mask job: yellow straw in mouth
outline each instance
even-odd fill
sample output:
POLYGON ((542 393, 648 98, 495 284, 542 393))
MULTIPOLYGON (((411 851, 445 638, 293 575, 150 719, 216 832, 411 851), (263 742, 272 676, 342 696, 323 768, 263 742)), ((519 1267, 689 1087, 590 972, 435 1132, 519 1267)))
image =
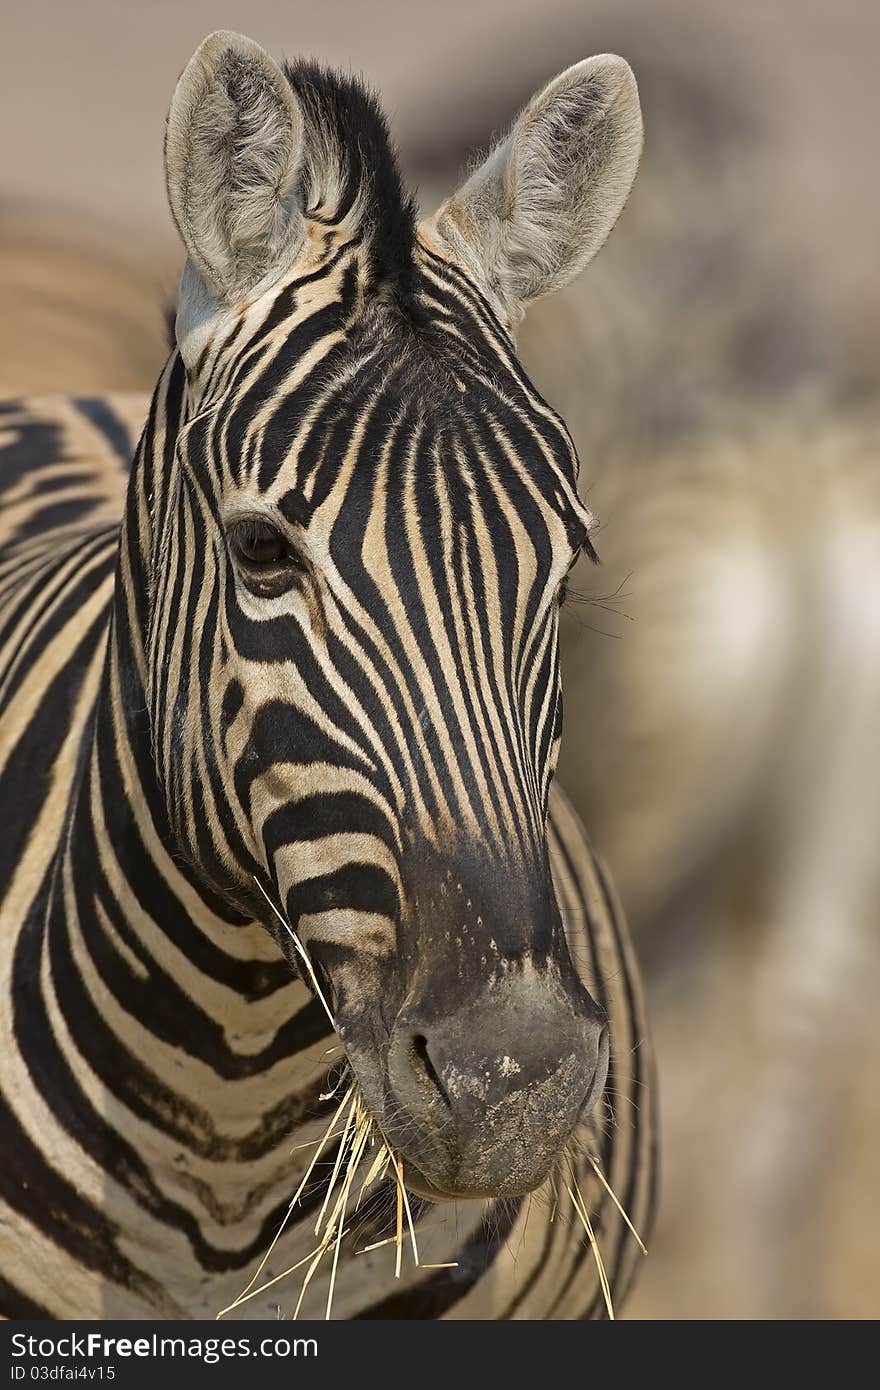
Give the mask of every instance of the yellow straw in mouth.
MULTIPOLYGON (((321 1096, 321 1100, 332 1099, 347 1082, 345 1092, 324 1135, 318 1140, 315 1154, 287 1210, 284 1220, 248 1284, 236 1300, 216 1316, 221 1317, 309 1262, 293 1317, 298 1315, 307 1288, 327 1251, 333 1246, 333 1254, 326 1317, 330 1318, 347 1206, 353 1182, 368 1146, 375 1141, 376 1127, 346 1064, 335 1084, 321 1096), (300 1200, 312 1172, 331 1138, 339 1138, 339 1146, 315 1229, 320 1243, 312 1252, 280 1275, 275 1276, 255 1289, 254 1285, 285 1228, 294 1208, 300 1200), (344 1112, 341 1132, 335 1127, 344 1112)), ((395 1278, 401 1275, 404 1214, 406 1219, 415 1265, 420 1264, 415 1228, 403 1174, 403 1163, 380 1134, 380 1141, 362 1184, 355 1207, 357 1211, 366 1189, 392 1167, 397 1193, 396 1234, 387 1242, 379 1241, 366 1248, 372 1251, 389 1242, 396 1245, 395 1278)), ((255 875, 254 880, 273 913, 285 928, 334 1029, 335 1021, 303 943, 255 875)), ((429 1266, 433 1268, 456 1267, 444 1264, 429 1266)))
MULTIPOLYGON (((308 1287, 327 1254, 332 1250, 325 1318, 331 1319, 342 1242, 348 1231, 345 1221, 354 1182, 367 1152, 375 1146, 354 1207, 357 1212, 368 1188, 392 1170, 396 1189, 395 1234, 365 1246, 358 1254, 370 1253, 391 1244, 395 1245, 395 1278, 401 1278, 405 1220, 408 1230, 415 1266, 426 1269, 456 1269, 457 1261, 421 1264, 412 1212, 405 1183, 403 1157, 395 1154, 375 1124, 346 1061, 337 1079, 319 1098, 323 1101, 334 1099, 342 1089, 343 1093, 322 1136, 294 1149, 315 1146, 315 1152, 276 1233, 247 1285, 235 1300, 217 1314, 218 1320, 307 1265, 292 1318, 298 1318, 308 1287), (314 1230, 319 1242, 314 1249, 280 1273, 254 1287, 286 1227, 331 1139, 340 1141, 314 1230)), ((571 1180, 563 1184, 590 1244, 609 1320, 614 1320, 610 1282, 586 1204, 580 1190, 571 1156, 567 1154, 571 1180)), ((302 942, 256 878, 258 888, 290 937, 331 1024, 336 1024, 302 942)), ((644 1254, 647 1249, 592 1153, 584 1152, 598 1179, 644 1254)), ((555 1176, 551 1178, 553 1202, 550 1222, 556 1217, 559 1196, 555 1176)))
POLYGON ((570 1185, 566 1183, 566 1189, 572 1201, 574 1208, 582 1223, 587 1234, 595 1261, 600 1283, 608 1314, 609 1320, 614 1320, 614 1314, 610 1287, 603 1259, 593 1229, 590 1219, 579 1190, 576 1179, 572 1173, 572 1180, 577 1190, 577 1196, 570 1185))
POLYGON ((403 1173, 403 1160, 401 1156, 396 1160, 390 1147, 388 1151, 391 1164, 394 1168, 397 1181, 398 1203, 402 1202, 406 1215, 411 1240, 414 1262, 418 1266, 420 1262, 418 1252, 416 1238, 408 1196, 404 1182, 403 1173))
POLYGON ((335 1021, 322 991, 313 967, 299 937, 273 902, 258 879, 254 874, 254 881, 273 912, 285 928, 293 941, 295 949, 303 961, 316 993, 326 1012, 331 1024, 335 1030, 335 1021))
MULTIPOLYGON (((232 1304, 221 1310, 217 1315, 218 1320, 226 1313, 232 1311, 241 1303, 270 1285, 263 1285, 252 1293, 253 1286, 266 1264, 285 1229, 295 1207, 299 1201, 311 1175, 318 1162, 323 1151, 349 1098, 350 1092, 347 1092, 333 1116, 323 1136, 318 1142, 318 1147, 294 1195, 289 1204, 283 1220, 273 1239, 245 1288, 232 1304)), ((268 1283, 275 1283, 275 1278, 268 1283)))
POLYGON ((596 1159, 591 1153, 587 1152, 586 1156, 600 1181, 615 1205, 624 1221, 638 1244, 643 1254, 647 1257, 648 1251, 639 1234, 610 1184, 603 1173, 596 1159))

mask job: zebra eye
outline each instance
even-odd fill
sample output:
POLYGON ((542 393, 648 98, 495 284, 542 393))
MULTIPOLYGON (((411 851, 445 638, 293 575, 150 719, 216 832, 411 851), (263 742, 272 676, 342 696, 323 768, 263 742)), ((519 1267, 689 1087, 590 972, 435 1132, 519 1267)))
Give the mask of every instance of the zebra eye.
POLYGON ((287 540, 271 523, 255 518, 248 518, 234 524, 229 530, 229 541, 236 555, 244 564, 257 569, 270 568, 297 561, 287 540))

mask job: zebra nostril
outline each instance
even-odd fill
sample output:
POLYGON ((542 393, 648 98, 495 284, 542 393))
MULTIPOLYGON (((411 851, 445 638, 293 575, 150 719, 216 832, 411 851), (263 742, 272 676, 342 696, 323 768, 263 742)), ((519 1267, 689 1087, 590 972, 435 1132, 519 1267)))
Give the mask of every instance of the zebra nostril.
POLYGON ((413 1070, 421 1085, 431 1093, 430 1098, 432 1102, 438 1095, 446 1106, 450 1107, 450 1100, 446 1089, 430 1055, 427 1038, 422 1034, 414 1034, 411 1044, 411 1056, 413 1070))

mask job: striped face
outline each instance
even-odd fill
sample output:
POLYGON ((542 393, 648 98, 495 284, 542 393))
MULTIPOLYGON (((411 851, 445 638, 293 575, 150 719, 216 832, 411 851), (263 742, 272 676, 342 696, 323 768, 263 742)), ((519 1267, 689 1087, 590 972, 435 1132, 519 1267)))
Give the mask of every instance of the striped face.
MULTIPOLYGON (((553 894, 545 841, 547 799, 561 731, 558 614, 563 579, 587 538, 588 515, 576 496, 576 459, 565 429, 526 380, 502 328, 466 278, 425 249, 419 257, 417 312, 404 320, 394 305, 372 305, 348 328, 359 278, 357 248, 348 248, 317 273, 299 274, 254 307, 206 357, 195 416, 180 433, 177 475, 160 535, 150 636, 152 722, 163 784, 179 840, 216 885, 262 915, 252 876, 259 876, 323 973, 337 1024, 379 1113, 384 1117, 388 1051, 401 1019, 412 1037, 434 1036, 447 1019, 469 1034, 496 1033, 493 988, 506 1009, 559 1013, 569 1033, 579 1010, 593 1027, 594 1017, 570 963, 553 894)), ((454 1067, 453 1042, 423 1046, 426 1078, 454 1067)), ((528 1067, 513 1039, 499 1042, 498 1068, 528 1067)), ((587 1091, 578 1065, 570 1089, 587 1091)))
MULTIPOLYGON (((205 42, 184 74, 169 115, 166 161, 171 206, 189 253, 177 330, 187 378, 171 471, 149 503, 151 589, 146 681, 157 768, 177 842, 204 880, 266 922, 294 964, 293 931, 310 957, 374 1119, 405 1158, 408 1183, 431 1197, 526 1191, 541 1182, 605 1080, 607 1032, 571 961, 551 882, 545 834, 549 792, 560 736, 558 612, 562 582, 587 539, 589 517, 576 495, 576 459, 566 430, 523 375, 507 328, 523 301, 573 274, 608 229, 602 178, 620 205, 621 167, 608 167, 629 69, 580 65, 558 80, 512 140, 510 184, 526 198, 519 227, 499 156, 417 235, 380 112, 361 87, 306 64, 282 72, 251 42, 220 33, 205 42), (593 193, 571 181, 577 143, 598 124, 600 139, 587 164, 593 193), (511 242, 493 270, 484 263, 502 204, 511 242), (551 155, 572 187, 546 184, 551 155), (540 209, 549 218, 545 235, 531 246, 540 209), (267 916, 261 888, 288 922, 267 916), (572 202, 571 216, 559 219, 560 197, 572 202)), ((181 375, 172 361, 167 392, 181 375)))

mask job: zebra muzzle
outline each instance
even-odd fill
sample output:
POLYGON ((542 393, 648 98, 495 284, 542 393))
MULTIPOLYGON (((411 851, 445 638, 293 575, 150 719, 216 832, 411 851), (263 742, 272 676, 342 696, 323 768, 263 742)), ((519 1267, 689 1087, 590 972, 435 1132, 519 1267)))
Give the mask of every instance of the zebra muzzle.
POLYGON ((503 989, 494 984, 471 1002, 441 1017, 410 1002, 401 1012, 392 1031, 388 1055, 384 1132, 407 1159, 408 1184, 433 1199, 513 1195, 533 1190, 541 1184, 563 1152, 578 1122, 590 1111, 604 1089, 608 1065, 608 1031, 588 997, 573 1000, 556 979, 542 981, 527 973, 503 989))

